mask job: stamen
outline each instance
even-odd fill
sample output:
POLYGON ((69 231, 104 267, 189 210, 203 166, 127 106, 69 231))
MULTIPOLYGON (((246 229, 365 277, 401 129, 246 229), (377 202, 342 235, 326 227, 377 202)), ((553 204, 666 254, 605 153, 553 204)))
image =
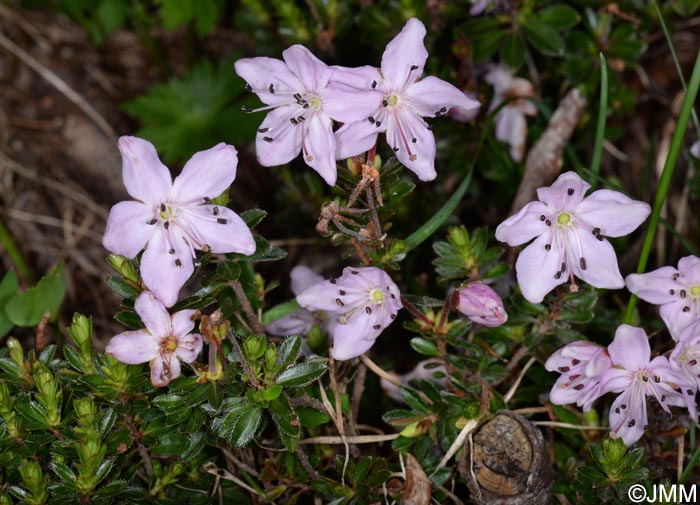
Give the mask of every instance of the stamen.
POLYGON ((687 294, 686 290, 682 289, 679 294, 680 294, 680 297, 684 299, 685 297, 686 299, 687 294))
POLYGON ((269 128, 259 128, 257 131, 260 133, 265 133, 269 131, 269 128))
POLYGON ((290 117, 290 121, 293 125, 297 125, 298 123, 297 119, 293 117, 291 119, 290 117))
POLYGON ((574 188, 568 188, 567 193, 570 196, 574 194, 574 188))
POLYGON ((410 71, 413 71, 419 68, 417 65, 413 65, 410 67, 410 71))
POLYGON ((217 223, 222 224, 227 224, 227 219, 223 218, 218 218, 217 221, 217 223))
POLYGON ((173 254, 175 253, 175 249, 174 248, 170 248, 168 251, 169 254, 173 254))
POLYGON ((247 92, 251 92, 252 91, 252 87, 246 82, 244 86, 244 90, 247 92))
MULTIPOLYGON (((402 140, 404 144, 409 155, 409 161, 415 161, 417 157, 411 150, 409 145, 405 134, 401 124, 398 117, 396 110, 393 110, 395 121, 397 126, 402 140)), ((394 148, 395 152, 397 152, 399 148, 394 148)))
POLYGON ((587 268, 587 264, 585 258, 581 257, 580 260, 580 266, 582 270, 586 270, 587 268))
POLYGON ((271 94, 274 94, 275 90, 274 92, 274 86, 272 82, 269 86, 269 90, 271 94))
POLYGON ((636 423, 636 421, 637 420, 633 419, 628 422, 627 426, 630 428, 634 427, 636 423))
POLYGON ((341 289, 340 291, 339 289, 339 294, 342 296, 346 295, 346 291, 341 289))
POLYGON ((375 80, 373 80, 371 84, 371 88, 374 89, 375 89, 377 85, 377 81, 375 80))
POLYGON ((371 124, 375 123, 375 119, 374 118, 370 116, 369 118, 368 116, 368 120, 371 124))
POLYGON ((539 219, 544 222, 546 218, 545 215, 540 215, 539 219))
POLYGON ((219 215, 220 211, 218 207, 217 208, 216 206, 212 208, 212 214, 215 216, 219 215))
POLYGON ((153 219, 152 219, 148 221, 147 222, 148 225, 152 225, 156 224, 158 220, 155 218, 153 219))
POLYGON ((545 244, 545 246, 544 246, 546 251, 550 251, 551 249, 551 244, 545 244))
POLYGON ((180 259, 176 259, 175 261, 175 265, 179 268, 182 268, 182 263, 180 259))
POLYGON ((365 311, 367 314, 371 314, 372 312, 372 311, 371 307, 367 306, 366 308, 365 306, 365 311))
POLYGON ((170 229, 169 228, 170 223, 167 221, 165 221, 163 225, 166 230, 170 229))
POLYGON ((335 301, 338 306, 344 306, 344 302, 339 298, 336 298, 335 301))
POLYGON ((563 261, 561 267, 561 271, 563 274, 566 270, 566 263, 564 262, 563 261))
POLYGON ((685 314, 686 313, 690 311, 690 307, 688 306, 684 306, 682 310, 685 314))
POLYGON ((166 207, 164 203, 161 203, 160 206, 160 212, 166 212, 166 207))
POLYGON ((679 277, 680 275, 681 274, 677 273, 672 276, 672 280, 676 281, 679 277))
POLYGON ((263 138, 264 141, 269 143, 273 142, 274 139, 270 137, 266 137, 268 136, 264 137, 263 138))
POLYGON ((377 330, 381 329, 381 325, 379 324, 377 324, 373 326, 374 331, 375 330, 377 330))

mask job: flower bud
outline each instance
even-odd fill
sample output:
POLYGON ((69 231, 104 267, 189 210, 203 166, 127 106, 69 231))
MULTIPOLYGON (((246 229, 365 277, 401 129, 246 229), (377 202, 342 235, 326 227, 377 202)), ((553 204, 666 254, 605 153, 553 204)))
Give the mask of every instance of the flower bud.
POLYGON ((107 259, 108 263, 119 273, 126 279, 131 281, 135 283, 139 283, 139 278, 135 271, 133 264, 129 259, 123 256, 116 254, 110 254, 107 259))
POLYGON ((508 317, 500 297, 493 289, 482 283, 474 283, 466 286, 458 290, 455 294, 454 305, 457 310, 465 315, 472 321, 479 324, 490 327, 496 327, 505 323, 508 317))

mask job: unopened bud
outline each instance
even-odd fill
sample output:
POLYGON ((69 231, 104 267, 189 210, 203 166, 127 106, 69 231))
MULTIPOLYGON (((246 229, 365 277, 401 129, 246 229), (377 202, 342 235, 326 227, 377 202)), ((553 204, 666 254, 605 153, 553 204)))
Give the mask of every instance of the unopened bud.
POLYGON ((265 341, 263 336, 255 335, 251 335, 246 338, 243 344, 243 348, 242 348, 245 358, 249 360, 256 360, 261 357, 264 353, 266 349, 265 341))
POLYGON ((465 315, 472 321, 479 324, 490 327, 496 327, 505 323, 508 318, 501 299, 497 293, 490 287, 482 283, 474 283, 466 286, 460 289, 455 293, 454 304, 455 309, 465 315))
POLYGON ((135 283, 139 283, 139 279, 136 273, 132 263, 130 260, 123 256, 115 254, 110 254, 107 259, 108 263, 119 273, 125 278, 135 283))

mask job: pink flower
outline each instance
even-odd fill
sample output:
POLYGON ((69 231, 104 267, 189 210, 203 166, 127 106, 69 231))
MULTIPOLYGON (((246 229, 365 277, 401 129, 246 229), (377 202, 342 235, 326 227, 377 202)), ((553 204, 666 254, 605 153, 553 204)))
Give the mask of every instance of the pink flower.
POLYGON ((484 79, 494 87, 494 94, 489 111, 495 110, 508 97, 524 97, 510 102, 498 111, 495 118, 495 134, 497 139, 509 144, 511 157, 517 162, 522 161, 524 154, 527 135, 527 124, 525 116, 536 116, 538 111, 535 105, 525 98, 535 96, 534 86, 526 79, 514 77, 508 67, 502 66, 493 66, 484 79))
POLYGON ((316 171, 331 186, 335 184, 337 174, 335 158, 336 142, 332 128, 333 119, 344 123, 365 119, 380 103, 381 97, 378 93, 354 88, 346 84, 330 81, 335 70, 322 62, 303 46, 295 44, 283 52, 284 61, 267 57, 247 58, 236 61, 235 70, 248 84, 250 88, 267 106, 254 111, 271 110, 259 128, 256 140, 256 150, 258 161, 265 166, 274 166, 288 163, 302 151, 305 162, 316 171))
POLYGON ((301 306, 311 311, 323 311, 338 317, 331 331, 334 343, 331 354, 334 359, 347 360, 360 355, 367 351, 381 333, 396 317, 398 310, 402 308, 399 290, 387 273, 377 267, 346 267, 339 279, 331 279, 315 285, 305 290, 296 297, 301 306))
POLYGON ((598 288, 617 289, 626 285, 620 274, 615 251, 604 236, 617 237, 629 234, 647 218, 651 210, 648 204, 633 200, 619 192, 601 189, 584 198, 590 186, 574 172, 563 173, 550 187, 538 188, 537 193, 539 201, 528 203, 517 213, 499 225, 496 231, 496 239, 514 246, 536 239, 520 253, 516 263, 517 279, 524 298, 533 303, 540 303, 551 290, 570 279, 572 291, 576 291, 575 276, 598 288))
POLYGON ((602 395, 600 386, 602 374, 612 366, 611 361, 606 348, 589 342, 577 341, 566 345, 552 354, 545 364, 545 368, 551 372, 557 372, 562 373, 550 392, 550 401, 555 404, 560 405, 575 403, 585 411, 589 411, 594 401, 602 395))
POLYGON ((472 283, 458 290, 454 293, 454 305, 455 309, 467 316, 472 321, 479 324, 490 327, 496 327, 505 323, 508 318, 501 299, 497 293, 490 287, 482 283, 472 283))
POLYGON ((700 320, 696 320, 687 326, 681 331, 676 345, 670 355, 669 360, 674 368, 680 371, 693 383, 700 388, 700 320))
POLYGON ((256 247, 251 231, 238 215, 228 208, 211 204, 210 200, 227 190, 236 177, 237 153, 234 147, 222 143, 208 150, 197 153, 186 163, 180 175, 173 182, 168 169, 160 162, 153 144, 135 137, 122 136, 118 143, 123 162, 123 179, 128 193, 138 201, 122 201, 111 208, 103 240, 104 248, 133 259, 142 249, 146 248, 141 260, 141 275, 146 286, 168 307, 177 301, 179 291, 194 271, 195 249, 216 253, 239 253, 251 255, 256 247))
MULTIPOLYGON (((312 312, 305 309, 300 309, 276 321, 265 326, 266 332, 272 335, 279 336, 286 336, 296 334, 304 335, 308 334, 314 324, 321 327, 329 332, 332 327, 335 323, 335 319, 331 317, 323 311, 318 311, 312 312)), ((297 296, 307 289, 313 286, 324 282, 324 278, 306 266, 300 265, 294 267, 290 273, 291 279, 291 290, 297 296)))
POLYGON ((660 314, 673 339, 677 341, 682 330, 691 323, 700 319, 700 258, 693 256, 688 256, 681 259, 678 263, 678 268, 666 266, 645 274, 630 274, 625 279, 628 290, 643 300, 656 305, 661 305, 660 314))
POLYGON ((179 376, 181 372, 180 360, 186 363, 194 362, 202 349, 202 335, 191 333, 195 325, 193 318, 197 311, 193 310, 183 310, 170 315, 161 302, 152 293, 145 291, 136 300, 134 308, 146 327, 142 330, 124 332, 113 337, 106 346, 105 352, 111 354, 119 361, 129 364, 140 364, 150 361, 152 383, 156 386, 164 386, 179 376))
MULTIPOLYGON (((446 370, 444 365, 440 360, 434 359, 429 359, 420 362, 409 372, 405 374, 399 375, 389 372, 392 375, 404 386, 408 386, 410 382, 415 379, 425 379, 431 381, 441 388, 445 388, 449 386, 449 379, 446 374, 446 370), (435 373, 441 375, 440 377, 435 377, 435 373)), ((384 378, 381 378, 380 383, 383 390, 388 396, 397 401, 404 402, 403 397, 400 391, 400 387, 384 378)))
POLYGON ((479 107, 479 102, 469 98, 456 87, 440 79, 431 76, 421 79, 428 54, 423 42, 426 30, 422 22, 415 18, 410 18, 400 33, 386 46, 381 63, 381 70, 365 67, 358 69, 339 69, 333 78, 345 82, 367 82, 370 88, 380 90, 384 100, 380 106, 357 122, 346 124, 336 132, 337 146, 336 158, 342 159, 361 154, 375 145, 379 133, 386 132, 387 141, 401 163, 414 172, 422 180, 428 181, 436 177, 434 162, 436 150, 434 136, 429 125, 421 118, 444 116, 452 108, 457 108, 464 114, 479 107))
POLYGON ((694 420, 697 416, 695 402, 696 385, 674 368, 666 357, 658 356, 650 361, 650 348, 646 334, 642 329, 623 324, 617 328, 614 341, 607 347, 613 366, 604 373, 601 380, 601 393, 612 392, 621 393, 610 407, 609 421, 611 429, 616 436, 620 436, 628 446, 641 438, 648 423, 646 401, 647 396, 654 397, 665 411, 671 416, 669 406, 686 406, 694 420))

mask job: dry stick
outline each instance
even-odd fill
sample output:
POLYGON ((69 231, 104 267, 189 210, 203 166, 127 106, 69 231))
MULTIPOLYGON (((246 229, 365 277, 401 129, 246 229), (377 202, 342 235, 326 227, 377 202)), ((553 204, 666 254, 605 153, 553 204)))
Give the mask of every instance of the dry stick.
POLYGON ((93 120, 102 131, 106 134, 109 139, 115 139, 116 133, 105 119, 81 96, 75 91, 64 81, 53 72, 1 33, 0 34, 0 45, 14 55, 39 74, 71 101, 76 105, 89 117, 93 120))
POLYGON ((536 359, 535 357, 531 357, 525 365, 518 376, 517 380, 515 382, 508 391, 504 397, 504 402, 507 404, 516 392, 520 384, 529 368, 535 363, 536 359))
POLYGON ((607 430, 608 428, 596 426, 578 425, 560 422, 552 421, 534 421, 534 424, 540 426, 556 427, 586 431, 587 430, 597 431, 598 430, 607 430))
POLYGON ((524 173, 511 208, 511 214, 515 214, 526 204, 534 199, 537 188, 549 185, 561 170, 564 149, 586 106, 586 101, 582 93, 576 88, 572 88, 562 100, 550 120, 546 130, 530 150, 528 154, 524 173))
POLYGON ((341 443, 345 446, 345 459, 343 469, 341 476, 341 484, 345 485, 344 479, 350 454, 349 446, 342 428, 342 420, 339 422, 331 404, 325 391, 323 384, 319 378, 319 388, 323 403, 327 412, 336 426, 340 434, 341 443))
POLYGON ((458 435, 458 436, 452 444, 446 454, 432 473, 431 476, 435 474, 437 471, 446 466, 449 461, 464 444, 469 435, 476 427, 479 422, 475 419, 469 419, 458 435))
POLYGON ((255 489, 236 477, 227 470, 218 467, 213 463, 209 462, 204 465, 203 468, 206 472, 220 478, 231 481, 235 483, 239 486, 251 493, 257 496, 260 496, 260 493, 255 489))
POLYGON ((398 387, 402 388, 407 386, 401 383, 399 379, 394 375, 386 371, 381 368, 369 358, 364 354, 361 357, 362 362, 372 371, 381 378, 385 379, 392 384, 398 387))
MULTIPOLYGON (((329 376, 332 390, 334 394, 335 405, 336 423, 339 433, 342 438, 346 438, 345 431, 341 400, 341 393, 336 379, 335 368, 335 360, 331 357, 329 357, 329 376)), ((341 478, 341 483, 345 486, 345 476, 350 457, 350 449, 348 443, 345 441, 345 458, 341 478)))
POLYGON ((357 444, 380 443, 395 440, 400 436, 400 433, 393 433, 395 434, 375 435, 368 435, 346 436, 341 437, 335 436, 325 436, 311 437, 300 441, 300 444, 323 445, 357 444))
POLYGON ((236 281, 230 281, 228 284, 234 291, 240 302, 245 313, 246 313, 255 333, 260 334, 264 334, 264 329, 259 319, 256 315, 246 295, 240 282, 236 281))

